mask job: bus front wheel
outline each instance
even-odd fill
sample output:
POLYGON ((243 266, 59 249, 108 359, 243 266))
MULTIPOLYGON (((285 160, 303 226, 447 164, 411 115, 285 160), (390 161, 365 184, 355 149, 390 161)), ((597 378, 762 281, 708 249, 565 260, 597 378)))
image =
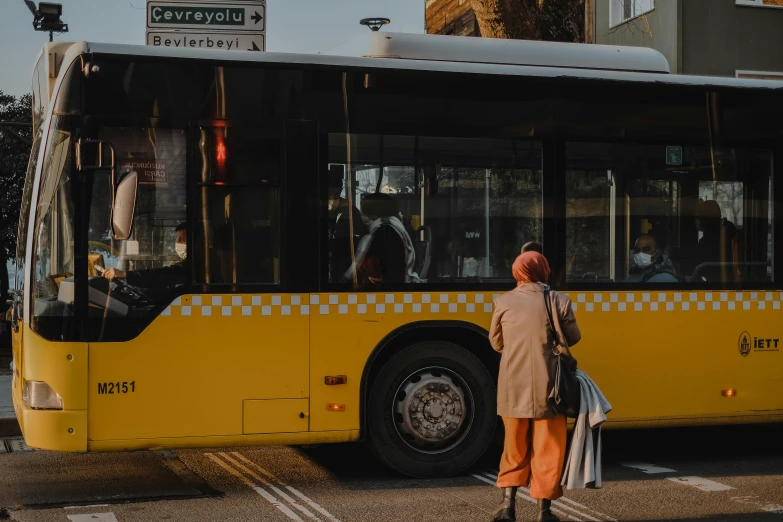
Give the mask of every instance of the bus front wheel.
POLYGON ((478 358, 463 347, 447 342, 422 342, 404 348, 383 365, 372 385, 367 406, 371 447, 376 455, 387 465, 404 474, 416 477, 451 476, 465 471, 481 457, 491 441, 497 420, 496 411, 496 389, 492 377, 478 358))

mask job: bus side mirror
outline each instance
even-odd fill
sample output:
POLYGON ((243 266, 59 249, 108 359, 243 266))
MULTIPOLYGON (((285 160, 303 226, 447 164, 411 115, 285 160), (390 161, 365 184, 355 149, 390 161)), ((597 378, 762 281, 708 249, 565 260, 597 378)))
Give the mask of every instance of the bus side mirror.
POLYGON ((117 186, 115 191, 111 215, 112 231, 114 240, 125 240, 129 239, 132 229, 134 217, 138 186, 138 174, 134 171, 124 176, 117 186))

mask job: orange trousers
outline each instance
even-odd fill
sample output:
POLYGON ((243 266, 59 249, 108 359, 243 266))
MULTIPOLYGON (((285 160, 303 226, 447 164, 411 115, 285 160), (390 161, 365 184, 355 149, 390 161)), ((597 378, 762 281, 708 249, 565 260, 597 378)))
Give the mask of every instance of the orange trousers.
POLYGON ((498 488, 526 486, 530 486, 530 496, 537 499, 556 500, 564 494, 560 483, 563 469, 567 437, 567 427, 565 415, 549 419, 526 419, 503 417, 505 432, 504 450, 501 459, 497 484, 498 488))

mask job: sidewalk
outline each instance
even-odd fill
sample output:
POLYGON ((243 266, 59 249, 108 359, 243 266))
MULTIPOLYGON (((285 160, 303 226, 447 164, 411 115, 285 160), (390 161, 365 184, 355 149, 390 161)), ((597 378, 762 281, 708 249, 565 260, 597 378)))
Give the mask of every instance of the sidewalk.
POLYGON ((3 372, 5 373, 0 374, 0 437, 5 437, 18 436, 21 434, 14 411, 12 401, 11 388, 12 374, 3 372))

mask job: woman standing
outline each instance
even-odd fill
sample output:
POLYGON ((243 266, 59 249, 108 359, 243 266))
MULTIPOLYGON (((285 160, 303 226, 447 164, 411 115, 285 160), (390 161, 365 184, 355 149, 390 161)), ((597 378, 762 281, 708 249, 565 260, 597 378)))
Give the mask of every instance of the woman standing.
MULTIPOLYGON (((556 360, 544 300, 544 292, 550 273, 550 267, 545 257, 538 252, 528 251, 517 258, 511 268, 518 287, 497 298, 489 336, 493 348, 502 354, 498 382, 498 413, 503 419, 505 430, 504 451, 501 460, 497 486, 503 489, 503 500, 494 513, 494 521, 515 521, 515 494, 520 486, 530 486, 530 495, 538 501, 538 522, 560 521, 551 511, 551 501, 560 498, 563 493, 560 483, 566 446, 566 418, 556 413, 549 404, 548 397, 553 387, 556 367, 556 360)), ((552 313, 557 313, 559 321, 555 321, 558 334, 572 347, 581 337, 568 297, 551 291, 552 313)))

